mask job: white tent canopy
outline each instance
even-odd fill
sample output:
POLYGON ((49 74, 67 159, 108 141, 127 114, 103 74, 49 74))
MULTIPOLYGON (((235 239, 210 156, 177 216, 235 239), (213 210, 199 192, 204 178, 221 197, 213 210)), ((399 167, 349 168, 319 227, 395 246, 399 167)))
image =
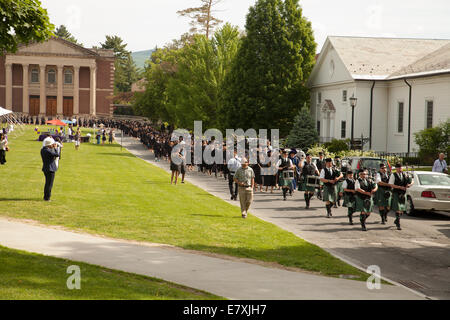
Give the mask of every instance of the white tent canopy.
POLYGON ((0 108, 0 116, 7 115, 7 114, 11 114, 12 112, 12 111, 5 109, 1 107, 0 108))

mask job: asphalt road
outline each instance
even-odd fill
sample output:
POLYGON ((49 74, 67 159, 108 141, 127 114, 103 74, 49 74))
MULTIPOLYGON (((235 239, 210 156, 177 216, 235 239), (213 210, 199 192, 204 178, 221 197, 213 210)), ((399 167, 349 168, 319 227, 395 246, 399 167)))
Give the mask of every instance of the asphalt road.
MULTIPOLYGON (((433 213, 420 213, 414 217, 404 216, 401 221, 403 231, 398 231, 394 224, 395 214, 390 212, 387 225, 381 225, 381 219, 377 213, 372 213, 366 223, 368 231, 363 233, 359 224, 359 216, 355 215, 353 227, 348 224, 346 208, 333 209, 333 218, 326 218, 326 211, 323 203, 315 198, 311 202, 311 208, 306 210, 302 192, 296 192, 284 202, 280 190, 274 190, 274 194, 257 192, 250 213, 264 220, 275 224, 310 242, 315 244, 346 261, 363 269, 373 265, 379 266, 382 276, 435 299, 450 299, 450 216, 433 213)), ((216 178, 196 172, 188 172, 186 180, 202 188, 214 195, 238 206, 239 202, 230 200, 227 182, 222 178, 216 178)), ((167 170, 170 165, 166 162, 154 162, 152 153, 143 149, 136 139, 127 138, 124 144, 133 153, 167 170)))

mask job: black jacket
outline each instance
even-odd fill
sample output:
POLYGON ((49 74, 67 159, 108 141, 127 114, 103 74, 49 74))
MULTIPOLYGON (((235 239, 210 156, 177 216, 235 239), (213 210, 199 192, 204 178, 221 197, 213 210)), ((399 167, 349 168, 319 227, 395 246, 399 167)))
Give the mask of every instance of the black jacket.
POLYGON ((57 170, 55 159, 59 156, 58 152, 54 149, 50 149, 46 147, 45 147, 41 149, 41 157, 43 162, 43 166, 42 171, 47 172, 56 172, 57 170))

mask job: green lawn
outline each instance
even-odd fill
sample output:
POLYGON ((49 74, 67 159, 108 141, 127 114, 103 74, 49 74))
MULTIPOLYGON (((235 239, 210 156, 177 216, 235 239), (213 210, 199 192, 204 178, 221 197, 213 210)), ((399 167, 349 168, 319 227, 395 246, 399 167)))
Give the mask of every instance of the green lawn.
POLYGON ((183 185, 173 186, 169 184, 169 175, 163 170, 135 157, 116 144, 111 146, 107 145, 82 144, 78 152, 71 143, 65 145, 56 178, 51 203, 42 202, 44 178, 41 168, 40 150, 43 143, 36 142, 33 127, 29 126, 25 134, 10 141, 10 150, 7 154, 7 165, 0 168, 0 175, 5 186, 0 195, 0 214, 15 218, 32 219, 48 225, 60 225, 68 228, 117 238, 175 245, 182 248, 255 259, 308 270, 331 276, 354 275, 365 281, 368 275, 332 256, 323 250, 274 225, 251 216, 246 220, 242 219, 238 208, 227 203, 188 183, 183 185))
POLYGON ((221 298, 204 292, 152 278, 108 269, 83 263, 39 255, 11 249, 0 246, 0 300, 31 300, 35 299, 44 300, 74 300, 81 299, 96 300, 100 299, 111 300, 121 299, 132 300, 216 300, 221 298), (73 265, 80 266, 81 288, 72 290, 67 289, 67 280, 73 273, 67 274, 67 268, 73 265))

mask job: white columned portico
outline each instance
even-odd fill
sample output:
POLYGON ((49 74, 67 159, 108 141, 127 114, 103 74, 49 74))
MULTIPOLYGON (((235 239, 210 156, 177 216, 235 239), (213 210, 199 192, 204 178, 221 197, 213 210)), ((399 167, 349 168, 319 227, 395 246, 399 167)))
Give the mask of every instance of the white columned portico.
POLYGON ((40 89, 40 112, 38 112, 42 115, 45 115, 46 113, 46 77, 45 79, 46 71, 46 65, 44 64, 40 64, 40 83, 39 81, 40 89))
POLYGON ((74 80, 73 78, 74 88, 73 94, 74 100, 74 107, 73 111, 74 115, 78 115, 79 113, 79 74, 80 66, 76 66, 75 64, 74 69, 74 80))
POLYGON ((96 115, 96 72, 97 68, 96 65, 91 65, 90 68, 90 114, 94 116, 96 115))
POLYGON ((63 67, 65 66, 61 65, 57 65, 57 115, 62 115, 63 113, 63 67))
POLYGON ((29 113, 29 77, 28 79, 29 65, 27 64, 22 64, 23 70, 23 105, 22 112, 25 113, 29 113))
POLYGON ((6 84, 5 102, 5 106, 7 110, 12 110, 12 63, 7 63, 5 64, 6 70, 6 81, 5 86, 6 84))

